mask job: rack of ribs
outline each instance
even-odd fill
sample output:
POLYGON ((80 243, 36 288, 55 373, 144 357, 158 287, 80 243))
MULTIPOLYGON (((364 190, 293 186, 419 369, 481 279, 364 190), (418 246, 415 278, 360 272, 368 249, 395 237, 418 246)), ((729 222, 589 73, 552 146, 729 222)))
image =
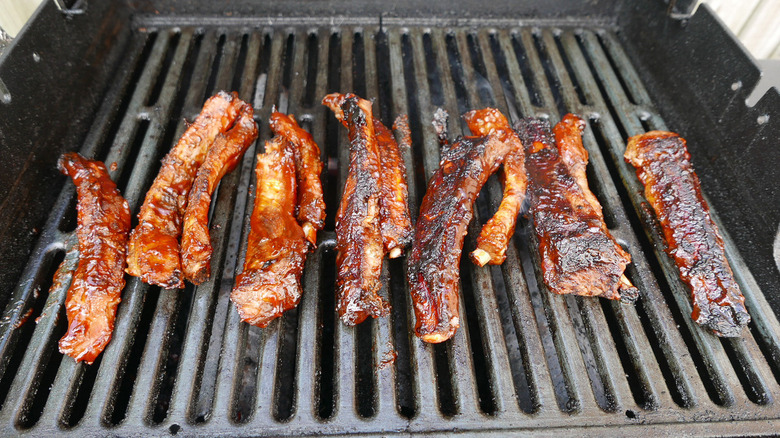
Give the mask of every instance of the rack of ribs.
POLYGON ((503 263, 506 258, 506 250, 509 242, 515 231, 516 220, 524 201, 527 187, 527 177, 525 167, 525 156, 522 143, 504 115, 496 109, 492 108, 471 111, 465 114, 464 118, 473 134, 478 136, 495 135, 499 141, 506 142, 509 146, 509 152, 504 160, 502 173, 504 188, 502 200, 495 214, 483 227, 477 241, 477 247, 469 256, 476 265, 483 266, 488 263, 496 265, 503 263))
POLYGON ((90 364, 97 358, 111 339, 118 306, 121 300, 121 292, 125 284, 124 273, 128 234, 131 226, 131 216, 127 202, 120 194, 103 163, 86 159, 76 153, 65 153, 57 163, 61 172, 71 177, 77 189, 78 224, 77 229, 79 260, 68 291, 65 303, 68 325, 66 333, 59 343, 60 352, 80 361, 90 364))
POLYGON ((323 229, 326 213, 321 178, 323 164, 320 157, 320 150, 310 134, 301 128, 296 121, 293 115, 287 115, 274 111, 271 116, 269 123, 274 133, 290 142, 295 146, 294 151, 295 173, 297 177, 297 219, 301 224, 307 239, 312 245, 316 245, 316 232, 323 229))
POLYGON ((636 168, 638 178, 645 187, 645 196, 652 207, 660 223, 666 243, 666 252, 674 260, 682 280, 690 289, 693 308, 692 317, 699 325, 711 329, 716 335, 724 337, 738 337, 751 319, 744 304, 744 299, 725 254, 724 245, 716 225, 711 218, 707 202, 703 199, 699 180, 692 167, 685 140, 674 132, 652 131, 630 138, 624 158, 636 168))
POLYGON ((262 327, 299 303, 302 291, 300 281, 309 244, 305 237, 305 232, 295 218, 296 200, 296 184, 295 147, 286 139, 276 137, 266 143, 266 153, 257 155, 256 169, 257 185, 254 206, 250 221, 250 231, 243 271, 237 276, 231 299, 236 306, 241 319, 250 324, 262 327))
POLYGON ((218 135, 227 131, 234 123, 244 105, 235 93, 231 94, 220 92, 207 100, 198 116, 163 160, 161 168, 146 196, 138 215, 139 223, 131 233, 128 245, 127 266, 126 273, 141 278, 144 282, 167 288, 184 288, 179 242, 188 196, 197 172, 206 157, 207 151, 218 135))
POLYGON ((212 250, 208 225, 208 215, 210 208, 212 195, 223 176, 235 168, 246 150, 256 140, 258 133, 257 126, 253 119, 253 107, 245 102, 235 123, 227 132, 218 134, 214 142, 208 149, 205 160, 198 170, 190 191, 184 218, 181 246, 181 261, 185 278, 194 284, 201 284, 210 277, 210 262, 212 250))
POLYGON ((451 338, 459 326, 459 297, 458 293, 460 261, 467 226, 473 215, 473 205, 482 187, 490 175, 497 170, 510 149, 509 143, 499 140, 494 134, 486 137, 467 137, 458 139, 442 153, 439 169, 432 176, 422 202, 413 240, 413 246, 409 260, 407 275, 416 318, 415 332, 424 342, 439 343, 451 338))
POLYGON ((543 280, 551 292, 558 294, 572 294, 584 296, 596 296, 630 302, 637 298, 638 292, 624 275, 625 269, 631 260, 630 255, 618 245, 607 230, 598 202, 587 187, 584 172, 587 156, 581 145, 581 134, 584 124, 575 116, 566 116, 557 129, 556 142, 560 147, 555 146, 548 121, 534 118, 525 119, 518 123, 517 130, 524 145, 526 154, 526 167, 529 179, 528 191, 530 203, 530 209, 539 250, 543 280), (566 160, 576 165, 570 168, 566 160), (563 152, 559 153, 559 147, 563 148, 563 152))
POLYGON ((355 325, 370 317, 386 316, 389 310, 388 305, 379 294, 381 267, 384 254, 380 224, 379 189, 380 167, 379 149, 376 140, 371 102, 352 95, 330 94, 323 99, 323 104, 333 110, 337 117, 348 130, 350 146, 350 163, 343 194, 336 218, 337 281, 336 306, 342 321, 348 325, 355 325))

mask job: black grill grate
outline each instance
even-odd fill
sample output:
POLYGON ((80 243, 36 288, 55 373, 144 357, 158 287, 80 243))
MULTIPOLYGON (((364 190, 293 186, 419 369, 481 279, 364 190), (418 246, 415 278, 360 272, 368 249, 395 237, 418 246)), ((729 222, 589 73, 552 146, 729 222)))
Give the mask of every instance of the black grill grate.
MULTIPOLYGON (((776 397, 780 396, 780 326, 726 235, 727 248, 754 320, 742 339, 721 340, 694 326, 687 295, 662 248, 659 232, 642 202, 639 182, 621 157, 627 136, 665 126, 612 28, 510 27, 426 27, 425 22, 378 28, 371 20, 335 27, 245 27, 241 20, 200 27, 151 19, 141 19, 126 48, 114 82, 80 151, 106 161, 135 212, 166 153, 184 129, 183 118, 193 120, 205 98, 220 89, 235 89, 255 106, 262 140, 270 136, 266 122, 273 104, 299 117, 321 147, 327 166, 324 180, 329 220, 318 249, 309 257, 305 273, 305 293, 300 306, 263 330, 242 324, 228 298, 236 269, 241 267, 253 194, 254 145, 237 171, 225 177, 215 198, 212 225, 215 270, 209 283, 182 291, 159 290, 130 277, 124 292, 113 340, 96 364, 85 367, 59 355, 55 346, 65 327, 63 302, 70 275, 44 296, 61 255, 72 265, 76 259, 73 185, 66 183, 0 324, 0 428, 3 434, 69 432, 82 435, 257 434, 276 435, 460 431, 496 433, 554 427, 578 436, 588 428, 604 426, 598 433, 628 433, 619 427, 641 425, 656 432, 691 434, 769 432, 767 420, 780 418, 776 397), (467 131, 455 116, 475 107, 496 106, 512 118, 534 115, 557 120, 563 112, 575 112, 591 120, 584 139, 591 156, 588 175, 614 236, 630 251, 634 262, 627 274, 643 293, 635 307, 604 301, 551 295, 540 286, 531 234, 523 218, 504 266, 477 269, 465 257, 462 263, 462 326, 452 341, 432 347, 413 337, 404 260, 385 262, 385 294, 394 306, 392 316, 348 329, 335 318, 333 294, 335 275, 333 220, 347 166, 346 134, 318 100, 331 91, 353 91, 375 99, 375 112, 388 125, 397 114, 409 113, 414 146, 406 158, 414 217, 428 178, 439 165, 438 145, 429 119, 437 106, 449 110, 453 134, 467 131)), ((468 230, 471 237, 500 200, 500 185, 494 176, 477 203, 477 217, 468 230)))

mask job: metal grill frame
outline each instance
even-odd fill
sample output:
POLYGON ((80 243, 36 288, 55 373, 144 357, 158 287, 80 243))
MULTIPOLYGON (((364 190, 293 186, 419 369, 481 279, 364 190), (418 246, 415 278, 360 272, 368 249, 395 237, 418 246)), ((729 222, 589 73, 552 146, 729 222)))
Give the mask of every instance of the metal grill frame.
MULTIPOLYGON (((333 324, 333 404, 330 418, 318 418, 320 388, 315 384, 322 362, 322 295, 333 291, 322 284, 335 235, 322 232, 318 249, 309 256, 304 278, 305 293, 299 308, 263 330, 242 325, 227 298, 243 253, 253 197, 252 172, 256 147, 249 149, 238 170, 225 177, 216 196, 212 222, 214 279, 191 290, 154 292, 136 278, 127 282, 113 341, 92 368, 55 358, 67 278, 49 294, 29 343, 17 344, 15 327, 23 320, 59 252, 72 267, 77 257, 74 233, 60 230, 72 208, 75 191, 69 183, 62 190, 3 319, 0 340, 1 371, 5 373, 13 352, 23 348, 23 357, 0 410, 0 428, 4 434, 157 435, 183 434, 288 435, 478 432, 498 435, 511 432, 642 434, 653 433, 695 435, 765 433, 777 430, 780 414, 775 398, 780 394, 776 369, 780 350, 780 326, 729 236, 723 238, 754 321, 743 339, 720 341, 691 322, 688 295, 663 250, 659 231, 643 202, 633 169, 621 160, 626 136, 667 126, 639 75, 629 60, 615 26, 599 21, 568 26, 563 22, 518 23, 515 19, 480 21, 479 27, 431 20, 348 18, 335 27, 314 25, 313 20, 287 18, 259 25, 255 19, 212 19, 143 16, 134 21, 128 45, 116 47, 121 64, 79 152, 94 157, 110 141, 105 162, 118 164, 111 176, 126 183, 123 192, 135 212, 156 172, 156 163, 185 128, 176 113, 193 119, 208 92, 236 85, 241 97, 254 102, 262 140, 270 136, 266 124, 272 102, 303 119, 328 160, 338 165, 339 179, 325 178, 326 190, 340 194, 346 172, 347 147, 329 148, 328 143, 346 144, 343 129, 332 139, 331 115, 316 101, 329 90, 328 71, 315 77, 312 105, 301 105, 307 83, 307 37, 318 35, 317 66, 328 65, 331 35, 339 35, 339 91, 354 90, 353 42, 360 35, 365 65, 377 65, 376 34, 385 32, 391 83, 380 86, 376 69, 364 68, 365 96, 378 98, 374 109, 385 107, 393 117, 414 109, 420 142, 406 156, 413 216, 422 193, 415 164, 421 160, 426 181, 438 166, 438 144, 429 120, 435 108, 431 84, 439 82, 443 107, 453 115, 452 131, 466 132, 454 117, 468 107, 498 106, 506 115, 560 117, 560 107, 591 119, 583 141, 591 156, 589 177, 612 225, 611 232, 630 251, 634 263, 628 274, 641 290, 642 317, 633 306, 549 294, 541 285, 527 223, 518 231, 504 267, 479 269, 464 263, 463 287, 474 306, 460 310, 469 320, 443 348, 424 344, 408 333, 409 358, 413 375, 410 388, 397 388, 397 368, 385 360, 398 341, 393 318, 374 321, 361 330, 333 324), (277 374, 287 372, 277 354, 289 344, 289 331, 294 333, 292 417, 277 419, 277 374), (116 424, 111 419, 116 398, 139 341, 144 341, 123 420, 116 424), (358 359, 373 360, 372 400, 360 399, 358 359), (464 61, 477 46, 485 63, 461 62, 458 85, 448 57, 454 49, 464 61), (247 367, 244 347, 255 352, 256 381, 247 387, 236 380, 247 367), (47 375, 54 375, 41 415, 31 426, 24 421, 37 405, 47 375), (168 385, 171 395, 164 420, 154 421, 160 388, 168 385), (533 412, 524 412, 518 399, 518 380, 524 380, 533 412), (401 414, 398 397, 405 391, 412 394, 414 416, 401 414), (240 398, 255 402, 247 419, 233 420, 240 398), (501 75, 490 38, 496 37, 509 75, 501 75), (673 377, 686 407, 673 400, 663 366, 673 377), (482 371, 475 370, 474 345, 483 346, 482 371), (177 370, 166 370, 171 350, 179 348, 177 370), (492 413, 483 413, 481 394, 492 395, 492 413), (74 410, 83 409, 77 426, 63 425, 74 410), (361 417, 361 403, 373 402, 373 417, 361 417), (443 414, 441 398, 451 398, 454 413, 443 414), (448 379, 452 394, 442 396, 441 385, 436 379, 448 379), (518 61, 512 38, 523 47, 526 58, 518 61), (548 360, 556 360, 562 377, 551 375, 548 360), (257 71, 265 51, 270 61, 266 72, 257 71), (527 64, 534 86, 529 87, 520 65, 527 64), (283 86, 286 64, 292 69, 289 87, 283 86), (179 89, 184 75, 191 75, 185 95, 179 89), (428 56, 435 56, 436 78, 428 68, 428 56), (178 347, 171 342, 176 330, 185 337, 178 347), (285 54, 289 35, 295 35, 289 58, 285 54), (674 324, 681 322, 671 309, 682 315, 684 337, 674 324), (187 308, 186 330, 178 316, 187 308), (628 353, 617 351, 617 334, 628 353), (524 376, 512 364, 519 356, 524 376), (371 340, 369 353, 364 347, 366 331, 371 340), (702 382, 701 374, 709 376, 711 389, 702 382), (91 394, 78 389, 88 381, 91 394), (654 351, 649 329, 659 345, 654 351), (173 373, 173 384, 161 381, 173 373), (713 390, 722 403, 711 401, 713 390), (424 48, 429 37, 432 53, 424 48)), ((384 264, 385 294, 393 303, 408 303, 408 292, 390 272, 403 272, 403 260, 384 264)), ((466 240, 472 241, 485 214, 500 201, 500 184, 491 178, 466 240)), ((394 308, 412 322, 409 305, 394 308)))

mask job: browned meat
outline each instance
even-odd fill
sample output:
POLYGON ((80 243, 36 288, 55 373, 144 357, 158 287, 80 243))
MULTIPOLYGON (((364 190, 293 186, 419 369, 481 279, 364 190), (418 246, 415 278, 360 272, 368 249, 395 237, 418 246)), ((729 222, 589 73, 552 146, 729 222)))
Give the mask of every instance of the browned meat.
MULTIPOLYGON (((636 300, 636 288, 626 288, 621 295, 620 289, 626 265, 630 264, 630 256, 618 245, 607 231, 600 213, 595 210, 562 159, 553 143, 549 123, 540 119, 524 119, 519 125, 518 130, 526 151, 526 165, 529 181, 528 191, 534 228, 538 243, 544 282, 551 291, 558 294, 572 294, 630 301, 636 300)), ((572 134, 580 135, 578 128, 572 134)))
POLYGON ((329 107, 349 130, 350 152, 350 164, 342 198, 336 217, 337 253, 337 309, 344 324, 354 325, 363 321, 369 316, 375 317, 388 315, 388 305, 379 294, 381 266, 384 255, 380 228, 379 193, 380 158, 375 135, 371 102, 352 95, 330 94, 323 99, 323 104, 329 107))
POLYGON ((689 286, 693 305, 692 317, 699 325, 709 328, 721 337, 736 337, 741 335, 742 329, 751 319, 744 305, 744 299, 726 257, 723 242, 716 225, 710 217, 708 204, 702 197, 699 180, 692 167, 685 140, 674 132, 653 131, 630 138, 625 155, 626 161, 636 167, 638 177, 645 187, 645 196, 658 217, 666 242, 666 251, 675 262, 683 281, 689 286))
POLYGON ((487 179, 500 165, 509 151, 509 144, 492 135, 487 137, 468 137, 459 139, 442 154, 440 166, 433 176, 423 199, 416 227, 408 269, 408 280, 416 317, 416 334, 424 341, 432 343, 442 342, 452 337, 459 326, 459 297, 458 292, 460 259, 467 226, 472 217, 474 201, 487 179))
POLYGON ((257 185, 254 207, 251 218, 247 250, 243 271, 236 277, 236 284, 231 294, 231 299, 237 307, 241 319, 250 324, 263 327, 286 311, 297 306, 301 297, 301 286, 300 281, 309 245, 295 216, 296 196, 295 147, 285 139, 276 137, 266 144, 266 154, 258 154, 256 167, 257 185))
POLYGON ((284 138, 295 146, 295 162, 298 192, 298 203, 297 218, 301 224, 307 239, 312 245, 316 245, 316 231, 323 229, 326 213, 321 178, 323 164, 320 157, 320 150, 310 134, 301 128, 297 123, 293 115, 287 115, 277 112, 273 112, 270 118, 270 125, 275 134, 284 138))
POLYGON ((79 259, 65 302, 69 330, 59 342, 59 351, 79 361, 91 364, 111 340, 117 308, 121 300, 121 292, 125 284, 124 273, 128 234, 131 226, 131 218, 128 204, 116 187, 103 163, 86 159, 75 153, 66 153, 59 159, 58 166, 61 172, 71 177, 77 189, 79 259))
POLYGON ((211 197, 223 176, 235 168, 246 150, 258 136, 257 127, 253 119, 253 107, 245 102, 234 126, 224 134, 219 134, 208 150, 206 158, 197 173, 190 192, 184 218, 181 247, 181 260, 185 277, 194 284, 201 284, 210 277, 210 261, 212 250, 208 226, 208 215, 211 203, 211 197))
MULTIPOLYGON (((380 227, 384 248, 391 258, 396 258, 402 255, 404 249, 411 242, 412 232, 412 227, 408 204, 408 189, 405 164, 399 146, 390 130, 378 120, 374 118, 374 125, 380 160, 379 202, 380 210, 380 227)), ((409 147, 411 143, 411 135, 406 116, 399 116, 395 122, 394 129, 398 130, 404 147, 409 147)))
MULTIPOLYGON (((569 170, 570 174, 580 187, 584 196, 600 219, 600 224, 603 232, 611 237, 604 220, 602 208, 598 200, 589 187, 586 172, 589 155, 582 142, 582 133, 585 128, 585 122, 579 117, 573 114, 566 114, 563 118, 553 129, 556 143, 561 159, 569 170)), ((620 279, 619 289, 623 300, 627 297, 638 297, 638 291, 626 276, 622 275, 620 279)), ((628 258, 630 263, 630 255, 626 254, 628 258)))
POLYGON ((179 240, 189 192, 197 171, 205 159, 208 147, 213 143, 218 134, 226 131, 234 122, 243 104, 235 93, 231 94, 220 92, 206 101, 201 112, 164 159, 160 171, 146 195, 145 200, 138 215, 139 223, 130 235, 127 260, 127 273, 140 278, 145 282, 167 288, 184 288, 181 266, 179 240))
POLYGON ((473 262, 481 267, 488 263, 496 265, 503 263, 506 258, 506 251, 509 241, 514 234, 517 217, 524 201, 527 185, 527 177, 525 167, 525 156, 522 143, 512 128, 504 115, 494 108, 488 108, 481 110, 475 110, 467 113, 463 116, 474 135, 482 136, 493 134, 501 141, 508 143, 510 149, 503 163, 503 177, 504 189, 502 201, 493 217, 485 224, 477 240, 477 247, 470 255, 473 262))

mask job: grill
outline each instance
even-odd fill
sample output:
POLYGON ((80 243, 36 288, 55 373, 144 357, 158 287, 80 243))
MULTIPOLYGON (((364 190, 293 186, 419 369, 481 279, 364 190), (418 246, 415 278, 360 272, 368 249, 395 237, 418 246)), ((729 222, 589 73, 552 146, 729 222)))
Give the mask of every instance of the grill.
MULTIPOLYGON (((49 3, 39 12, 38 23, 73 17, 56 28, 74 26, 91 14, 103 15, 103 22, 83 24, 95 34, 76 44, 102 61, 89 67, 109 86, 93 91, 70 130, 61 126, 37 135, 79 140, 57 146, 104 160, 135 213, 159 168, 159 162, 199 110, 205 98, 220 89, 233 90, 255 105, 261 141, 271 136, 266 121, 273 105, 296 115, 321 147, 327 167, 323 180, 329 212, 325 231, 306 265, 302 303, 263 330, 242 323, 228 298, 236 271, 242 266, 253 196, 254 145, 237 170, 222 179, 211 216, 215 268, 209 283, 179 291, 162 290, 130 278, 124 291, 113 340, 93 366, 81 365, 57 353, 57 341, 66 330, 63 302, 78 255, 75 233, 75 189, 68 182, 46 202, 24 204, 48 217, 40 230, 16 240, 37 242, 3 297, 7 305, 0 327, 0 434, 66 434, 95 436, 392 434, 456 432, 502 435, 509 431, 578 434, 752 434, 776 432, 780 423, 780 326, 764 294, 772 291, 773 263, 761 246, 743 261, 745 242, 773 218, 778 204, 760 208, 746 230, 733 225, 750 212, 730 210, 759 194, 731 197, 761 178, 756 174, 729 181, 740 169, 722 164, 744 153, 750 164, 769 144, 780 125, 767 114, 778 109, 776 92, 751 109, 736 105, 756 76, 745 66, 741 83, 722 73, 730 89, 727 101, 707 102, 707 91, 694 91, 692 102, 672 103, 669 92, 702 87, 666 71, 651 77, 635 66, 660 51, 642 31, 629 34, 630 20, 643 21, 648 28, 665 21, 669 40, 685 25, 702 40, 701 29, 718 25, 706 11, 683 23, 665 16, 662 5, 648 2, 623 21, 595 14, 572 19, 443 18, 370 16, 251 18, 221 15, 200 16, 183 5, 179 14, 140 8, 125 26, 128 10, 92 3, 58 11, 49 3), (352 91, 375 100, 375 114, 387 124, 400 113, 409 113, 414 147, 405 155, 413 217, 440 156, 430 117, 439 106, 454 116, 474 108, 496 106, 515 121, 528 115, 557 119, 566 112, 576 112, 591 121, 583 139, 590 156, 588 180, 603 206, 608 227, 634 259, 626 274, 643 293, 635 306, 549 293, 542 284, 532 231, 522 217, 503 267, 475 268, 465 257, 461 265, 462 327, 450 342, 429 346, 413 336, 404 259, 385 261, 383 294, 394 306, 390 317, 347 328, 334 313, 335 255, 334 217, 348 165, 346 132, 318 101, 331 91, 352 91), (664 116, 689 139, 698 170, 716 211, 727 212, 721 223, 726 249, 754 320, 740 339, 720 339, 694 326, 688 294, 663 250, 662 238, 631 167, 621 160, 626 138, 650 129, 668 129, 664 116), (705 129, 734 120, 750 151, 707 150, 694 139, 712 139, 705 129), (708 104, 705 121, 686 116, 687 106, 708 104)), ((501 186, 493 176, 480 196, 464 250, 471 251, 480 226, 500 202, 501 186)), ((54 194, 61 181, 41 157, 39 175, 54 194)), ((19 57, 29 45, 47 50, 26 34, 9 54, 19 57)), ((6 110, 20 98, 6 78, 6 110)), ((467 133, 467 127, 453 116, 451 133, 467 133)), ((684 46, 665 46, 671 58, 683 56, 684 46)), ((68 114, 59 100, 49 115, 68 114)), ((8 141, 25 132, 19 126, 5 135, 8 141)), ((776 152, 763 155, 764 161, 779 160, 776 152)), ((22 227, 35 222, 23 216, 22 227)))

